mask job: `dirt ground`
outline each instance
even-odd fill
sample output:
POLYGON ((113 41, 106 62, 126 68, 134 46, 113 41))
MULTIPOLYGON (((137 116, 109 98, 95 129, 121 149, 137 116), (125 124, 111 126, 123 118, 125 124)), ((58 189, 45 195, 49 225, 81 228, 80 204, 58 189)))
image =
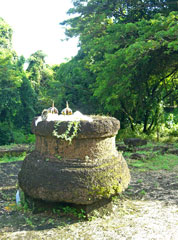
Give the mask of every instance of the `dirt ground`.
POLYGON ((0 164, 0 239, 6 240, 9 239, 24 239, 28 240, 31 239, 40 240, 44 239, 81 240, 123 240, 127 239, 136 240, 147 240, 151 239, 160 240, 178 240, 178 169, 176 166, 173 171, 162 170, 141 172, 135 169, 130 169, 132 178, 130 186, 125 193, 113 200, 113 214, 100 218, 95 218, 90 221, 79 220, 69 217, 60 216, 50 213, 33 214, 30 212, 25 212, 16 208, 15 201, 17 178, 22 162, 13 162, 0 164))

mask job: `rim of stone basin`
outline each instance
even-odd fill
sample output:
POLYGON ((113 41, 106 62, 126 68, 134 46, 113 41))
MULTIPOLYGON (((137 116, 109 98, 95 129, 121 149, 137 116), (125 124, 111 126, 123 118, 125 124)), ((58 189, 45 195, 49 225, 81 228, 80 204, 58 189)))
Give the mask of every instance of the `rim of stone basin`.
MULTIPOLYGON (((99 116, 89 116, 94 120, 91 122, 84 120, 80 120, 78 132, 76 138, 90 138, 95 137, 95 138, 115 136, 120 128, 120 121, 113 117, 99 116)), ((37 124, 37 127, 35 124, 36 119, 37 121, 37 116, 33 121, 32 126, 32 130, 35 135, 46 136, 53 136, 53 132, 55 128, 56 124, 58 124, 57 128, 57 132, 59 135, 64 133, 67 129, 68 125, 71 121, 42 121, 37 124)))

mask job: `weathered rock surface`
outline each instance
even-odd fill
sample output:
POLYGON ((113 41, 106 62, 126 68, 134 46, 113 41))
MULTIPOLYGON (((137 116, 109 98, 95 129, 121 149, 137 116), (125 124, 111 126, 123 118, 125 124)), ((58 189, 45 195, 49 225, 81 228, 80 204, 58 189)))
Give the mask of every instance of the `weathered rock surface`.
MULTIPOLYGON (((120 128, 120 122, 115 118, 111 117, 97 116, 93 116, 93 122, 85 121, 80 121, 80 127, 78 133, 77 138, 87 138, 102 137, 106 137, 115 136, 120 128)), ((55 124, 59 121, 49 121, 51 122, 46 121, 42 121, 37 124, 37 127, 35 124, 36 118, 35 118, 32 124, 32 130, 35 135, 45 136, 46 137, 53 136, 53 132, 55 124)), ((64 121, 60 123, 58 127, 58 135, 63 134, 66 130, 69 122, 68 121, 64 121)))
POLYGON ((19 174, 19 184, 23 191, 34 198, 56 202, 68 202, 78 204, 90 204, 104 198, 109 198, 123 191, 128 185, 130 177, 126 162, 121 155, 110 159, 103 160, 103 163, 95 164, 80 161, 79 159, 63 160, 60 161, 54 158, 49 159, 44 155, 39 154, 38 152, 34 151, 25 159, 21 170, 19 174))
MULTIPOLYGON (((108 199, 124 190, 128 185, 130 181, 130 173, 127 164, 122 155, 117 152, 115 145, 115 135, 117 134, 120 124, 117 119, 108 117, 95 117, 93 122, 80 121, 80 133, 72 140, 71 145, 69 142, 56 138, 53 134, 55 121, 47 122, 46 121, 40 122, 36 127, 33 123, 33 130, 36 135, 36 146, 34 151, 26 157, 23 163, 22 168, 19 174, 19 185, 26 194, 35 199, 39 199, 54 202, 67 202, 77 204, 92 204, 102 199, 108 199)), ((65 132, 67 128, 67 122, 61 122, 58 129, 58 134, 61 134, 65 132)))

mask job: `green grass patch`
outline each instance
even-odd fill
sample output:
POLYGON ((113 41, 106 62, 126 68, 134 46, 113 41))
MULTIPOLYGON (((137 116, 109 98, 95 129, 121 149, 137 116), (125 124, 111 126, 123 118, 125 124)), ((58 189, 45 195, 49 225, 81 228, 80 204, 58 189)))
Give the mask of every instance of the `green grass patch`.
POLYGON ((147 151, 143 150, 142 152, 142 150, 136 151, 136 153, 141 154, 147 155, 151 153, 149 152, 152 152, 152 149, 151 149, 147 151))
POLYGON ((178 141, 173 143, 174 148, 177 148, 178 150, 178 141))
POLYGON ((142 148, 146 148, 144 147, 149 148, 153 148, 155 145, 156 144, 152 141, 153 142, 149 141, 148 141, 146 145, 139 146, 140 150, 142 148))
POLYGON ((8 150, 9 150, 18 146, 19 146, 19 145, 12 143, 13 144, 5 145, 0 146, 0 149, 5 150, 3 149, 8 150))
POLYGON ((9 150, 21 148, 24 147, 22 148, 27 148, 31 145, 27 144, 19 144, 11 143, 13 144, 6 145, 2 145, 0 146, 0 150, 9 150))
POLYGON ((19 156, 14 156, 4 155, 4 156, 0 158, 0 164, 3 163, 7 163, 19 161, 23 161, 26 155, 26 153, 23 153, 19 156))
POLYGON ((134 153, 131 152, 125 152, 123 153, 124 157, 131 157, 129 156, 134 153))
POLYGON ((138 183, 142 183, 144 181, 142 179, 138 179, 137 182, 138 183))
POLYGON ((152 158, 148 159, 138 160, 128 159, 128 165, 132 167, 138 168, 140 171, 153 170, 173 170, 173 169, 177 164, 178 166, 178 156, 171 154, 166 154, 164 155, 157 155, 152 158))

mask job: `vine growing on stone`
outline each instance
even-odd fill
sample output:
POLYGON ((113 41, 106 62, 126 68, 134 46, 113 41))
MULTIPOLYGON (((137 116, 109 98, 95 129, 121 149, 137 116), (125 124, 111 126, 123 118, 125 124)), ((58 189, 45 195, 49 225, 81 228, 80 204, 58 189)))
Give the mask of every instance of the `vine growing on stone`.
POLYGON ((61 122, 62 121, 59 121, 55 123, 53 132, 53 136, 57 137, 55 138, 60 138, 66 141, 70 141, 68 142, 71 143, 74 137, 77 136, 80 124, 80 122, 78 121, 69 121, 67 127, 66 131, 63 134, 59 135, 58 132, 58 128, 61 122))

